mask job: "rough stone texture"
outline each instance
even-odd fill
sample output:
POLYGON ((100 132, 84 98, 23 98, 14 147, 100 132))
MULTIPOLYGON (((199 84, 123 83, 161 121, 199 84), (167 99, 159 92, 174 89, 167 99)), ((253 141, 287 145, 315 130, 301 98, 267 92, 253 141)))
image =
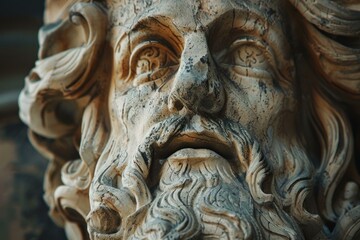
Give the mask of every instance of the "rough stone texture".
POLYGON ((39 59, 27 78, 19 100, 21 118, 31 129, 30 138, 35 147, 50 160, 45 177, 45 197, 51 209, 50 214, 57 223, 64 226, 69 239, 345 239, 358 239, 360 235, 359 161, 360 79, 360 5, 357 1, 257 0, 199 0, 177 1, 152 0, 84 1, 48 1, 45 17, 46 24, 39 32, 39 59))

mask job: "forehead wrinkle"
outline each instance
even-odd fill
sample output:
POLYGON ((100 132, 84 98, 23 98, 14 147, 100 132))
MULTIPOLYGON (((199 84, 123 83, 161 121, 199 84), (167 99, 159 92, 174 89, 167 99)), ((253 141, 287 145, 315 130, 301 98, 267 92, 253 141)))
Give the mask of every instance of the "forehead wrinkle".
POLYGON ((191 0, 174 1, 160 0, 159 2, 155 3, 143 11, 139 16, 135 16, 132 21, 127 23, 129 24, 127 28, 131 31, 136 31, 141 26, 146 26, 146 24, 151 18, 161 24, 167 25, 171 24, 175 28, 184 35, 190 31, 198 30, 200 28, 205 29, 205 30, 221 17, 232 11, 241 12, 246 16, 255 15, 265 23, 268 21, 267 16, 261 16, 264 15, 264 9, 260 10, 258 6, 251 2, 245 1, 237 1, 227 0, 219 2, 217 1, 191 0), (211 10, 211 8, 216 9, 216 11, 211 10))
POLYGON ((265 23, 269 21, 268 16, 265 16, 268 9, 274 7, 273 4, 262 4, 264 0, 259 1, 259 3, 256 1, 244 0, 240 1, 228 0, 217 1, 217 0, 210 1, 206 0, 195 0, 198 9, 193 12, 196 19, 198 23, 201 23, 202 27, 206 28, 206 29, 219 19, 232 12, 235 11, 242 14, 247 16, 254 15, 258 18, 262 19, 265 23))
POLYGON ((194 17, 194 5, 195 5, 193 0, 188 1, 184 0, 177 1, 173 0, 160 0, 159 2, 153 5, 145 12, 140 16, 139 20, 154 17, 160 21, 166 18, 171 25, 177 29, 179 33, 185 34, 190 31, 196 29, 196 23, 194 17))
MULTIPOLYGON (((221 1, 220 6, 222 7, 215 7, 215 11, 212 9, 213 5, 213 1, 208 1, 198 0, 196 1, 198 5, 196 10, 194 10, 194 16, 196 19, 198 23, 200 23, 202 28, 208 29, 209 26, 221 16, 225 14, 227 12, 232 10, 233 8, 232 4, 227 0, 225 0, 221 1)), ((215 3, 217 2, 216 0, 215 3)))

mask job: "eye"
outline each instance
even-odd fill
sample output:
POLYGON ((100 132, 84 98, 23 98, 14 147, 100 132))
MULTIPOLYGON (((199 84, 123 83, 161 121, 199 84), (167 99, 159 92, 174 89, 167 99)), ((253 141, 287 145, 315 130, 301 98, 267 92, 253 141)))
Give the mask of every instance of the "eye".
POLYGON ((235 74, 249 77, 266 78, 271 78, 272 73, 272 69, 271 64, 272 62, 270 49, 261 41, 249 38, 245 38, 234 41, 231 45, 226 52, 223 53, 223 56, 220 56, 220 65, 224 68, 230 71, 235 74))
POLYGON ((178 61, 175 55, 172 50, 158 42, 151 42, 151 41, 142 44, 135 48, 131 56, 130 61, 131 76, 134 82, 134 85, 137 85, 152 81, 155 81, 159 79, 166 79, 170 74, 174 72, 174 68, 178 65, 178 61))
POLYGON ((232 58, 232 62, 236 65, 247 67, 258 67, 266 64, 266 60, 264 56, 263 50, 257 46, 255 46, 252 44, 239 44, 239 46, 236 46, 233 53, 232 58))

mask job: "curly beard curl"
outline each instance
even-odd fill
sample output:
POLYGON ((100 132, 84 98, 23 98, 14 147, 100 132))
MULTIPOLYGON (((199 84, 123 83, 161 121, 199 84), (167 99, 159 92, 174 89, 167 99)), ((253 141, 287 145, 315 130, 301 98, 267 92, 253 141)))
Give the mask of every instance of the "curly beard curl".
POLYGON ((221 239, 249 239, 260 236, 259 229, 252 215, 253 206, 249 190, 236 177, 227 161, 219 156, 214 156, 202 161, 196 163, 182 159, 180 161, 169 159, 164 165, 160 174, 161 178, 160 183, 155 194, 155 198, 152 202, 146 216, 132 238, 137 239, 188 239, 200 237, 206 239, 210 238, 221 239))

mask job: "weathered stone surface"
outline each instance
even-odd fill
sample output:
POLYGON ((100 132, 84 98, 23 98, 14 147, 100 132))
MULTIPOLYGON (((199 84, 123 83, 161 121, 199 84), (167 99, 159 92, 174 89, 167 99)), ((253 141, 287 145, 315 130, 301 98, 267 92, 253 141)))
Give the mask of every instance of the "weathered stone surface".
POLYGON ((19 99, 21 119, 30 126, 33 145, 50 160, 46 175, 45 196, 54 220, 65 227, 69 239, 290 239, 358 239, 359 229, 359 178, 357 161, 359 157, 360 81, 360 5, 355 1, 256 0, 128 1, 53 1, 49 0, 45 16, 46 25, 40 30, 39 60, 26 79, 26 85, 19 99))

